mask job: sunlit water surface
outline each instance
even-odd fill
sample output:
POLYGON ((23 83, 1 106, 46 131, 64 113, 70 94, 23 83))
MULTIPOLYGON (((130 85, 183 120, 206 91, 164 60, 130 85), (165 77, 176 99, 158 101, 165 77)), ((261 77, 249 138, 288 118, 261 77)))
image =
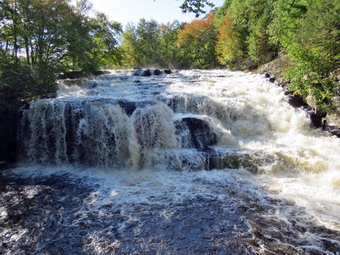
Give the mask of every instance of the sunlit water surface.
POLYGON ((132 71, 113 71, 107 75, 75 82, 66 81, 59 84, 58 98, 35 101, 22 114, 19 132, 22 166, 2 172, 0 216, 0 251, 5 254, 57 254, 109 254, 113 253, 146 254, 340 254, 340 160, 339 139, 319 130, 312 129, 304 111, 290 107, 282 89, 258 75, 222 70, 189 70, 167 75, 146 77, 132 76, 132 71), (211 130, 202 132, 202 126, 211 130))

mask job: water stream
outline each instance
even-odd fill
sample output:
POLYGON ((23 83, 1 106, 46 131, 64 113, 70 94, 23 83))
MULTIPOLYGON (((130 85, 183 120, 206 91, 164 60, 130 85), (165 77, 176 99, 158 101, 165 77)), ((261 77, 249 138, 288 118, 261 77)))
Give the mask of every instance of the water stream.
POLYGON ((308 254, 340 254, 340 160, 339 139, 320 130, 311 128, 305 112, 290 106, 283 90, 260 75, 222 70, 191 70, 148 77, 134 76, 131 70, 119 70, 95 78, 60 82, 57 98, 36 100, 21 111, 18 132, 20 167, 2 172, 0 179, 3 183, 0 194, 0 253, 8 254, 308 254))

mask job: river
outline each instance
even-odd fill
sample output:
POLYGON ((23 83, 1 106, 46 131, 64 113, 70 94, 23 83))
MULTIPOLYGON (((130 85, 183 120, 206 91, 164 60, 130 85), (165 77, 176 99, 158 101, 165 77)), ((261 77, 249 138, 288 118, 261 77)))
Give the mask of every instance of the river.
POLYGON ((305 111, 290 106, 283 90, 260 75, 222 70, 188 70, 146 77, 133 75, 132 70, 116 70, 96 78, 71 81, 60 81, 57 98, 36 100, 20 112, 18 133, 20 165, 0 172, 0 253, 5 254, 340 254, 340 160, 339 139, 311 126, 305 111))

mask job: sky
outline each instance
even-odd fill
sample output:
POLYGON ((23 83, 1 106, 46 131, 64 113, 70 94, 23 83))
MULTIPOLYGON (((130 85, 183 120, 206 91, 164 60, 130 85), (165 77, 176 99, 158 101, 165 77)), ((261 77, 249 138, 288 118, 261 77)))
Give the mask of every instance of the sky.
MULTIPOLYGON (((98 11, 103 12, 113 21, 117 21, 125 26, 130 22, 138 23, 139 19, 144 18, 147 20, 154 19, 160 23, 164 23, 171 22, 177 19, 178 20, 184 22, 189 22, 195 19, 195 15, 191 13, 183 14, 181 9, 179 7, 183 2, 183 0, 90 0, 93 4, 93 9, 98 11)), ((225 0, 211 0, 215 5, 217 7, 221 6, 225 0)))

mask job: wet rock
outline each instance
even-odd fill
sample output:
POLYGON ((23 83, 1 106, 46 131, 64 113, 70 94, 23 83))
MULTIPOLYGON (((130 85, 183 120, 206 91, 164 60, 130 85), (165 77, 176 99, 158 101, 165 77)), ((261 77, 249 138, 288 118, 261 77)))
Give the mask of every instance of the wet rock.
POLYGON ((137 103, 133 102, 123 101, 119 101, 118 103, 125 111, 128 116, 131 116, 137 107, 137 103))
POLYGON ((94 71, 90 74, 97 75, 95 76, 100 75, 111 73, 108 71, 107 71, 97 70, 99 71, 94 71))
POLYGON ((321 128, 324 129, 325 127, 325 122, 324 120, 327 114, 326 113, 315 110, 311 110, 313 111, 309 111, 308 114, 309 116, 313 127, 317 128, 321 128))
POLYGON ((79 78, 75 79, 66 79, 62 81, 63 85, 70 86, 76 85, 78 86, 82 86, 84 84, 84 80, 79 78))
POLYGON ((163 74, 161 73, 170 74, 173 72, 169 69, 166 69, 162 71, 159 69, 152 69, 154 70, 148 69, 144 69, 146 70, 136 70, 133 74, 133 76, 142 76, 147 77, 153 75, 157 76, 163 74))
POLYGON ((301 95, 292 95, 291 94, 291 92, 287 92, 287 94, 292 96, 289 96, 289 101, 288 101, 290 105, 296 108, 303 107, 308 107, 308 104, 306 103, 301 95))
POLYGON ((276 79, 275 77, 270 77, 269 80, 270 82, 274 83, 276 79))
POLYGON ((276 77, 269 72, 264 72, 262 73, 266 79, 267 77, 270 82, 275 82, 276 78, 276 77))
POLYGON ((153 70, 152 74, 155 75, 160 75, 161 73, 162 72, 158 69, 154 69, 156 70, 153 70))
POLYGON ((147 77, 152 75, 151 70, 149 69, 145 69, 147 70, 143 70, 140 74, 140 76, 142 76, 147 77))
POLYGON ((328 125, 326 122, 325 130, 333 135, 334 135, 340 138, 340 128, 336 126, 332 125, 328 125))
POLYGON ((272 75, 268 72, 263 72, 265 73, 261 73, 263 74, 265 78, 270 78, 271 76, 272 75))
POLYGON ((240 151, 231 151, 217 152, 210 149, 209 151, 205 150, 204 154, 206 158, 206 163, 205 170, 222 169, 236 169, 243 168, 255 174, 261 172, 261 168, 267 165, 272 164, 275 160, 274 156, 264 153, 259 152, 255 153, 240 151))
POLYGON ((217 143, 218 137, 214 130, 210 127, 208 122, 204 120, 196 118, 192 118, 184 118, 175 122, 176 132, 181 142, 183 148, 192 148, 190 147, 199 148, 204 148, 210 145, 214 145, 217 143))
POLYGON ((318 110, 312 108, 305 100, 301 95, 297 94, 295 94, 287 89, 285 92, 285 95, 288 95, 288 103, 295 108, 302 108, 306 111, 308 116, 309 116, 311 123, 311 125, 315 128, 320 128, 324 129, 326 128, 326 124, 325 119, 327 115, 327 113, 318 111, 318 110))
POLYGON ((98 81, 94 80, 91 80, 87 82, 87 87, 91 89, 98 87, 99 83, 98 85, 98 81))

